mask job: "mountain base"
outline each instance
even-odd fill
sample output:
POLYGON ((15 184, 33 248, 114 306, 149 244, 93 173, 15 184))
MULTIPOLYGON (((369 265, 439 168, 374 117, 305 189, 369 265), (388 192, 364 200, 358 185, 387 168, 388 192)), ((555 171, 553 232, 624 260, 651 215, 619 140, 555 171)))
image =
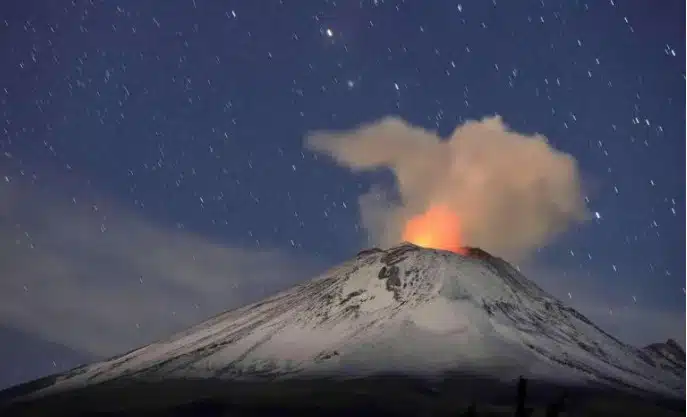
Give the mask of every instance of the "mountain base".
POLYGON ((530 416, 668 417, 685 415, 684 401, 634 395, 605 389, 588 387, 566 388, 530 381, 525 399, 521 384, 516 391, 516 381, 506 383, 492 379, 469 376, 455 376, 433 381, 411 377, 391 375, 351 379, 297 379, 262 382, 251 382, 204 379, 168 379, 156 381, 139 381, 122 379, 54 394, 33 400, 0 405, 0 415, 8 417, 55 417, 104 416, 113 417, 146 416, 168 417, 175 416, 281 416, 403 416, 431 415, 436 416, 513 416, 516 409, 524 404, 530 416), (565 398, 565 408, 558 408, 558 414, 552 414, 552 406, 561 398, 565 398))

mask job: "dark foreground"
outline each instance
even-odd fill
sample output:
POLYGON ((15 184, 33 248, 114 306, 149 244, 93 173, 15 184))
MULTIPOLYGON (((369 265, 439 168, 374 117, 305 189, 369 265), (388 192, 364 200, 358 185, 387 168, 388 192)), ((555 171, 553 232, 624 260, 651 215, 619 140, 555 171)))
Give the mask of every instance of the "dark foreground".
POLYGON ((103 417, 144 416, 170 417, 175 416, 209 417, 213 416, 297 416, 301 417, 316 416, 492 416, 541 417, 569 416, 638 417, 685 416, 685 401, 623 393, 596 388, 561 388, 526 380, 514 381, 509 384, 483 378, 460 376, 433 382, 398 376, 382 376, 361 379, 341 380, 322 379, 261 382, 247 382, 181 379, 143 382, 122 379, 52 395, 31 401, 16 401, 21 397, 53 382, 49 377, 0 392, 0 415, 4 417, 22 416, 39 417, 67 416, 72 417, 99 416, 103 417))

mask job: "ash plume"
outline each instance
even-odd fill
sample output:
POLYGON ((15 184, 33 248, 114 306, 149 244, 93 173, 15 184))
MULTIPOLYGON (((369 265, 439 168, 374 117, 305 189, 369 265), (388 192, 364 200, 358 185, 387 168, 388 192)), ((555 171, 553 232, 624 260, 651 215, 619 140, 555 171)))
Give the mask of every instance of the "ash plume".
POLYGON ((462 234, 460 241, 466 245, 476 246, 513 261, 519 260, 567 229, 571 224, 585 220, 587 213, 581 189, 580 174, 574 157, 552 147, 544 136, 522 134, 508 129, 498 115, 459 125, 445 141, 433 132, 410 125, 397 117, 388 117, 349 131, 329 132, 314 132, 306 137, 305 144, 308 149, 331 157, 340 165, 356 173, 388 168, 395 177, 397 190, 386 190, 376 185, 359 199, 361 221, 368 233, 372 245, 389 246, 400 242, 405 223, 411 218, 438 204, 446 206, 460 218, 462 234))

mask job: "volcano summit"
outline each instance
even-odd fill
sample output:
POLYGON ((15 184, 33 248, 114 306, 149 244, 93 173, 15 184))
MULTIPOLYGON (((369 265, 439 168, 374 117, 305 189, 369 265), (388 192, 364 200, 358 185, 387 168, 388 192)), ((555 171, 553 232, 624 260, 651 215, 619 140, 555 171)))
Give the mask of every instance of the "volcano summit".
MULTIPOLYGON (((29 406, 60 397, 67 401, 72 392, 94 392, 104 387, 120 387, 130 384, 159 384, 173 381, 226 382, 234 393, 245 391, 237 385, 302 384, 306 381, 365 381, 391 374, 422 382, 424 393, 440 390, 441 382, 457 378, 477 388, 477 381, 495 381, 509 384, 520 375, 542 384, 570 389, 591 389, 655 398, 684 398, 685 360, 657 360, 658 351, 629 347, 601 329, 580 313, 546 293, 505 261, 476 248, 464 248, 460 254, 423 248, 405 243, 388 250, 370 249, 314 279, 262 301, 220 315, 171 337, 117 357, 8 390, 5 394, 29 406)), ((464 390, 473 399, 488 393, 464 390)), ((499 391, 491 385, 494 396, 499 391)))

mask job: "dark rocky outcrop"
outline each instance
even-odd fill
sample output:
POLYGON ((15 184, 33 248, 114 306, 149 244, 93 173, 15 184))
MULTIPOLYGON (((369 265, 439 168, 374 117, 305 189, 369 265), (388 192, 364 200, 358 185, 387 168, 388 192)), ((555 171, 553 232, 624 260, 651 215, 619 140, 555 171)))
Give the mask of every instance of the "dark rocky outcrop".
POLYGON ((639 351, 649 356, 644 361, 651 361, 656 366, 671 372, 676 375, 684 377, 686 361, 686 357, 684 349, 673 339, 669 339, 665 342, 650 344, 639 351))

